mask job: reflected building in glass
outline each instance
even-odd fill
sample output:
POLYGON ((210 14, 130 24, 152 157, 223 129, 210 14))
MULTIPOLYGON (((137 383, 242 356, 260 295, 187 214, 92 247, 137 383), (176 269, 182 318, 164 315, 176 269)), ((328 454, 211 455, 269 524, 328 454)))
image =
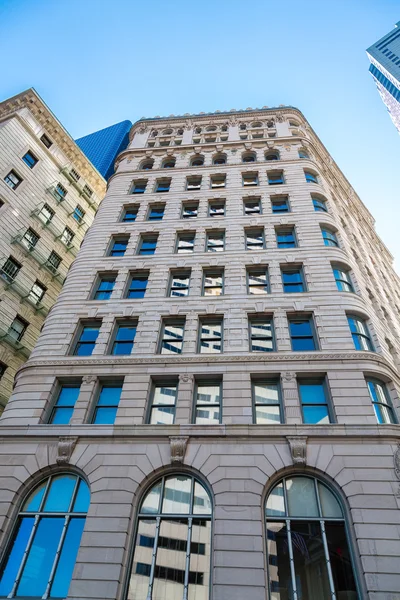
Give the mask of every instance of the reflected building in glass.
POLYGON ((400 596, 398 523, 399 449, 400 286, 389 252, 376 234, 372 217, 300 111, 292 107, 266 108, 140 120, 131 127, 128 145, 118 156, 107 194, 71 268, 61 295, 49 314, 33 354, 17 375, 14 392, 0 421, 0 476, 4 499, 0 504, 0 597, 87 600, 384 600, 400 596))

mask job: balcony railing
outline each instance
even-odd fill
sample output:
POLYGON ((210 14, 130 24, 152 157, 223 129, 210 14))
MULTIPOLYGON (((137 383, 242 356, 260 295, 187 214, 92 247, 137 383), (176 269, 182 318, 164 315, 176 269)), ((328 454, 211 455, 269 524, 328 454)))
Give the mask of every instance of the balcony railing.
POLYGON ((29 357, 31 350, 21 341, 16 340, 14 336, 10 333, 12 328, 7 329, 2 325, 0 325, 0 340, 8 344, 9 345, 20 354, 27 358, 29 357))
POLYGON ((81 177, 77 180, 72 167, 66 164, 60 171, 66 178, 69 182, 87 202, 89 206, 96 209, 97 207, 96 197, 94 193, 89 191, 88 186, 83 178, 81 177))
POLYGON ((48 257, 44 256, 42 252, 34 246, 28 247, 24 240, 24 232, 19 232, 15 237, 11 239, 11 243, 17 244, 28 254, 42 267, 46 268, 51 274, 53 279, 57 279, 61 285, 63 284, 67 274, 67 269, 63 266, 60 265, 56 267, 50 262, 48 257))

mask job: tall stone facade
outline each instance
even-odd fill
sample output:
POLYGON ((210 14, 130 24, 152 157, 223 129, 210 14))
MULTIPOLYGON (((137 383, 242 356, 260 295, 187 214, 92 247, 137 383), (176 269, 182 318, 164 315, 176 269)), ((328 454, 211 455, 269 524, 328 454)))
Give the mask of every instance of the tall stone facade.
POLYGON ((28 357, 38 337, 45 318, 57 298, 69 268, 75 258, 87 229, 91 224, 100 201, 105 193, 105 182, 35 91, 31 89, 0 103, 0 395, 0 413, 11 393, 15 373, 28 357))
MULTIPOLYGON (((0 594, 16 597, 47 568, 38 596, 51 597, 60 558, 53 549, 35 556, 34 534, 21 542, 15 520, 36 514, 35 526, 47 517, 42 480, 55 488, 58 475, 81 478, 90 489, 90 503, 76 561, 62 596, 72 599, 165 600, 326 600, 393 600, 400 597, 400 526, 399 379, 400 289, 391 256, 375 232, 373 219, 299 110, 292 106, 140 120, 132 127, 129 147, 120 155, 106 195, 28 362, 18 371, 15 390, 0 421, 2 550, 5 569, 0 594), (37 558, 35 576, 29 569, 31 555, 37 558), (44 565, 39 557, 55 555, 44 565)), ((64 509, 68 521, 77 509, 64 509)), ((70 542, 61 536, 58 549, 70 542)))

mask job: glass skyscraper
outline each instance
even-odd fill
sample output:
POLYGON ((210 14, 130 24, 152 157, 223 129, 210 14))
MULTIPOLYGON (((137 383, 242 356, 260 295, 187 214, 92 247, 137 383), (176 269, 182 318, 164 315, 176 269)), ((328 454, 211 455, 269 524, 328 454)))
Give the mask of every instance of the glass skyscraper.
POLYGON ((114 172, 114 164, 116 156, 127 147, 129 140, 129 134, 132 124, 128 119, 83 137, 75 140, 77 144, 104 178, 107 180, 114 172))

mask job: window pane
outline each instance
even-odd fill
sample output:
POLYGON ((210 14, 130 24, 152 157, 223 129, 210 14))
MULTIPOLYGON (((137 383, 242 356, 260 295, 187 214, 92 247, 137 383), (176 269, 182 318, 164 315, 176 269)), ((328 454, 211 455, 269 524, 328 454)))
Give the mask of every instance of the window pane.
POLYGON ((136 327, 134 326, 126 326, 120 325, 117 332, 116 339, 119 341, 131 341, 134 339, 136 332, 136 327))
POLYGON ((330 422, 328 410, 327 405, 323 406, 303 406, 303 415, 304 423, 315 424, 326 424, 330 422))
POLYGON ((96 326, 90 327, 92 326, 85 326, 83 329, 80 339, 80 341, 91 342, 89 341, 95 342, 98 336, 99 330, 100 329, 96 326))
POLYGON ((190 560, 189 584, 188 593, 188 600, 205 600, 209 598, 210 570, 211 540, 211 521, 201 521, 193 520, 190 560))
POLYGON ((283 482, 281 482, 275 486, 271 492, 268 497, 266 508, 266 515, 275 517, 282 516, 286 516, 283 485, 283 482))
POLYGON ((81 480, 80 479, 78 491, 75 499, 74 504, 73 512, 87 512, 89 507, 90 501, 90 492, 88 486, 85 481, 81 480))
POLYGON ((17 590, 17 596, 38 597, 40 598, 44 593, 46 589, 64 524, 65 517, 47 517, 41 519, 38 526, 17 590))
POLYGON ((176 390, 177 392, 176 386, 157 386, 154 391, 153 404, 166 404, 168 405, 175 404, 176 398, 176 390))
POLYGON ((317 483, 319 494, 322 513, 322 516, 328 519, 331 518, 343 518, 343 514, 338 501, 331 491, 324 485, 320 482, 317 483))
POLYGON ((306 351, 310 350, 311 351, 316 349, 315 346, 314 340, 312 338, 294 339, 293 337, 292 342, 292 347, 293 351, 306 351))
POLYGON ((75 404, 80 392, 80 386, 75 386, 73 387, 63 387, 60 392, 57 402, 57 406, 72 406, 75 404))
POLYGON ((308 384, 304 383, 300 383, 300 391, 301 399, 302 403, 307 404, 326 404, 326 399, 325 394, 324 387, 323 383, 312 383, 308 384))
POLYGON ((23 511, 31 512, 35 512, 39 510, 40 506, 47 484, 47 480, 34 490, 26 501, 23 506, 23 511))
POLYGON ((50 597, 63 598, 67 596, 78 551, 85 522, 85 518, 72 518, 68 526, 61 553, 51 588, 50 597))
POLYGON ((188 514, 190 510, 191 485, 192 481, 190 477, 182 475, 183 476, 170 477, 165 479, 163 500, 162 507, 162 513, 179 514, 188 514))
POLYGON ((103 405, 112 406, 118 406, 118 405, 122 391, 122 386, 104 386, 101 391, 98 402, 99 406, 103 405))
POLYGON ((153 548, 151 541, 154 540, 156 532, 156 520, 143 520, 139 520, 134 556, 129 586, 127 600, 147 600, 148 596, 149 579, 153 548))
POLYGON ((162 406, 158 407, 154 406, 151 410, 150 424, 163 425, 171 425, 174 423, 175 413, 175 407, 164 407, 162 406))
POLYGON ((378 423, 382 424, 385 423, 395 423, 395 421, 391 407, 390 407, 380 404, 375 403, 373 404, 378 423))
POLYGON ((72 475, 60 475, 52 479, 49 491, 45 502, 44 509, 45 512, 67 512, 69 509, 73 492, 77 481, 76 476, 72 475))
POLYGON ((156 559, 153 595, 152 596, 154 600, 169 600, 173 598, 179 599, 183 598, 184 583, 186 560, 187 534, 188 530, 187 521, 162 520, 160 528, 160 534, 157 554, 156 559))
POLYGON ((211 323, 207 324, 202 324, 201 327, 201 333, 202 339, 222 338, 221 337, 221 331, 222 327, 221 323, 211 323))
POLYGON ((198 385, 197 390, 197 395, 196 399, 198 404, 207 404, 211 403, 216 404, 220 402, 220 385, 198 385))
POLYGON ((349 600, 357 597, 357 590, 352 567, 350 554, 346 537, 345 527, 343 522, 326 522, 325 526, 328 548, 336 594, 338 599, 349 600))
POLYGON ((212 509, 210 498, 207 492, 203 486, 199 482, 195 481, 194 484, 194 493, 193 514, 207 514, 211 515, 212 509))
POLYGON ((159 482, 148 492, 142 504, 140 513, 157 513, 159 510, 160 499, 161 489, 161 482, 159 482))
POLYGON ((3 597, 8 595, 11 591, 13 586, 29 539, 31 534, 34 522, 34 517, 24 517, 19 520, 18 528, 15 534, 13 543, 8 555, 8 558, 0 582, 0 595, 3 597))
POLYGON ((100 407, 96 409, 94 418, 93 420, 93 424, 114 424, 117 412, 117 408, 104 407, 100 407))
POLYGON ((291 533, 294 561, 296 581, 297 586, 302 592, 307 599, 330 599, 331 595, 327 567, 319 522, 305 522, 291 521, 291 533))
POLYGON ((201 407, 196 407, 195 420, 195 424, 220 424, 220 406, 209 407, 203 406, 201 407))
POLYGON ((287 532, 286 523, 273 522, 267 524, 267 539, 268 567, 270 596, 271 600, 292 600, 293 596, 288 547, 287 532))
POLYGON ((55 407, 51 419, 51 423, 54 424, 69 424, 73 413, 73 407, 55 407))
POLYGON ((280 406, 269 406, 257 405, 255 408, 255 418, 257 424, 271 424, 273 425, 281 422, 280 410, 280 406))
POLYGON ((288 478, 286 481, 286 485, 289 517, 318 517, 319 515, 315 490, 314 479, 299 476, 299 477, 288 478))

